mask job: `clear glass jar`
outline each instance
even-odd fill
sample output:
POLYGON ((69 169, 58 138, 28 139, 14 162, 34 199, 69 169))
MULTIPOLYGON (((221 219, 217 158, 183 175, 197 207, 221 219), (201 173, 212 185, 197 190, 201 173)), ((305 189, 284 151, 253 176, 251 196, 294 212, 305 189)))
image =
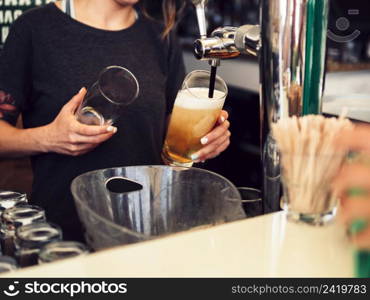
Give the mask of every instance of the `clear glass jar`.
POLYGON ((62 241, 58 242, 53 242, 48 244, 42 248, 39 254, 38 261, 39 264, 48 263, 63 259, 69 258, 77 256, 84 255, 88 254, 89 252, 88 248, 83 244, 78 242, 70 241, 62 241))
POLYGON ((0 256, 0 273, 8 272, 11 271, 16 270, 18 267, 16 262, 14 258, 7 256, 0 256))
POLYGON ((62 240, 62 233, 61 228, 57 225, 51 223, 45 222, 35 223, 19 227, 16 231, 15 237, 15 241, 16 253, 15 255, 19 265, 23 267, 35 265, 38 263, 38 256, 41 249, 48 243, 62 240))
MULTIPOLYGON (((27 202, 27 198, 26 194, 13 191, 1 190, 0 191, 0 229, 1 227, 1 216, 4 210, 15 206, 21 204, 26 204, 27 202)), ((0 255, 2 254, 1 243, 0 245, 0 255)))
POLYGON ((17 192, 11 191, 0 190, 0 218, 4 210, 15 206, 21 204, 26 204, 27 202, 27 196, 26 194, 17 192))
POLYGON ((5 209, 1 217, 0 240, 1 247, 3 254, 10 256, 14 256, 15 249, 14 240, 15 232, 18 227, 25 225, 31 224, 37 222, 41 222, 46 220, 45 216, 45 212, 42 208, 38 206, 28 205, 21 205, 5 209))

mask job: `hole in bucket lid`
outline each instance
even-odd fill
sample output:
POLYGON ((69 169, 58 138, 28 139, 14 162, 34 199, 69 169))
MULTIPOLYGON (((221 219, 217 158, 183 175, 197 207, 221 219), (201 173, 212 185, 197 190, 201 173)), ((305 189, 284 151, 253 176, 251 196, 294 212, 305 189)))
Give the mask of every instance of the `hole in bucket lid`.
POLYGON ((115 177, 110 179, 106 182, 106 187, 110 192, 115 193, 125 193, 142 190, 143 188, 144 187, 140 184, 130 180, 123 178, 119 177, 115 177))

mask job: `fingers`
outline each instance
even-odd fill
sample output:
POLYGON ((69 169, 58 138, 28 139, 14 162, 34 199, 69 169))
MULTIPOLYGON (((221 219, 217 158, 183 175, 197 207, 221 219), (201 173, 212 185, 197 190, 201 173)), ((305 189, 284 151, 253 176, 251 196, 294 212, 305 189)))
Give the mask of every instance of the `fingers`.
POLYGON ((99 145, 95 144, 72 144, 65 150, 65 154, 72 156, 79 156, 87 153, 91 151, 97 147, 99 145))
POLYGON ((360 218, 360 219, 365 218, 370 218, 370 198, 365 196, 360 196, 358 197, 346 197, 341 200, 341 211, 340 216, 342 221, 347 224, 351 223, 354 220, 360 218))
POLYGON ((230 138, 231 134, 230 131, 226 131, 226 133, 212 143, 204 147, 194 155, 197 156, 196 160, 201 161, 216 157, 228 147, 230 143, 230 138))
POLYGON ((102 143, 111 138, 115 133, 113 132, 108 132, 110 133, 105 133, 97 135, 91 135, 93 136, 74 134, 72 137, 70 141, 71 144, 77 144, 75 145, 86 144, 92 144, 90 145, 98 144, 102 143))
POLYGON ((92 125, 86 125, 79 122, 75 119, 75 113, 81 103, 86 95, 87 91, 85 88, 81 88, 78 94, 75 95, 63 108, 64 111, 68 112, 69 116, 68 117, 68 121, 71 127, 71 131, 76 133, 80 135, 90 136, 94 136, 109 133, 117 133, 117 128, 113 126, 109 125, 100 126, 92 125))
POLYGON ((370 226, 367 226, 367 228, 357 234, 352 236, 352 241, 358 248, 365 249, 370 249, 370 226))
POLYGON ((210 158, 216 157, 228 147, 230 143, 230 138, 231 134, 229 130, 230 124, 227 120, 228 116, 227 112, 223 110, 220 114, 216 126, 211 132, 201 139, 201 144, 205 146, 196 153, 192 155, 192 159, 196 162, 203 161, 210 158))
POLYGON ((345 194, 348 190, 356 187, 360 187, 363 189, 370 190, 370 168, 359 164, 346 164, 342 169, 336 179, 333 183, 333 188, 337 195, 341 195, 345 194))
POLYGON ((224 121, 228 119, 229 115, 227 111, 223 110, 222 109, 220 116, 218 120, 218 124, 222 124, 224 121))
MULTIPOLYGON (((337 194, 341 196, 341 203, 340 218, 348 226, 353 235, 351 237, 353 243, 359 248, 370 249, 370 198, 369 194, 370 188, 370 169, 367 163, 363 161, 365 157, 360 156, 353 158, 351 163, 344 166, 333 183, 333 188, 337 194), (364 227, 359 230, 355 229, 359 221, 364 222, 364 227)), ((336 141, 339 149, 350 150, 362 153, 370 153, 370 126, 366 125, 357 125, 354 129, 341 132, 336 141)))
POLYGON ((206 153, 198 160, 203 161, 214 158, 220 155, 221 153, 227 149, 230 144, 230 140, 228 139, 220 145, 213 151, 206 153))
MULTIPOLYGON (((60 147, 58 147, 62 149, 60 153, 75 156, 81 155, 86 153, 92 150, 102 143, 106 141, 112 137, 116 133, 116 129, 115 131, 111 131, 107 133, 105 130, 103 134, 93 135, 81 135, 75 132, 69 133, 60 147)), ((101 127, 97 126, 93 126, 96 127, 101 127)))
POLYGON ((70 144, 65 150, 63 154, 69 155, 72 156, 78 156, 83 155, 89 152, 90 152, 99 146, 101 143, 92 144, 86 143, 82 143, 78 144, 70 144))
POLYGON ((113 134, 117 132, 117 128, 113 126, 109 125, 100 126, 92 125, 86 125, 81 123, 76 120, 76 124, 75 122, 74 125, 73 131, 80 135, 89 136, 94 136, 109 133, 113 133, 113 134))
POLYGON ((64 105, 63 110, 64 110, 72 114, 74 114, 81 103, 86 95, 87 91, 86 88, 83 87, 68 103, 64 105))
POLYGON ((76 119, 75 112, 83 100, 86 94, 86 89, 82 88, 79 93, 72 98, 62 109, 53 122, 45 126, 46 133, 45 136, 47 136, 45 146, 49 152, 54 152, 69 155, 76 156, 84 154, 92 150, 102 143, 111 138, 117 131, 116 127, 109 125, 99 126, 82 124, 76 119))
POLYGON ((365 196, 357 196, 355 197, 348 197, 344 198, 341 202, 342 206, 340 212, 340 216, 343 223, 347 225, 350 229, 352 243, 359 248, 364 249, 370 249, 370 198, 365 196))
POLYGON ((214 128, 211 132, 201 139, 201 143, 202 145, 206 145, 210 144, 226 134, 230 125, 229 121, 226 120, 214 128))
POLYGON ((339 148, 345 149, 356 150, 361 151, 370 152, 370 126, 368 125, 357 125, 354 129, 350 130, 346 130, 339 135, 336 141, 337 144, 339 148))

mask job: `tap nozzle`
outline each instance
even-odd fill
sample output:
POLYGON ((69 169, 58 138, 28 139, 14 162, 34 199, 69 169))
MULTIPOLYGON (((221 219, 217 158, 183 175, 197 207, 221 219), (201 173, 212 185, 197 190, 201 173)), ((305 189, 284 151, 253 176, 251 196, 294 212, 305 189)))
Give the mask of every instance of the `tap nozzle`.
POLYGON ((194 55, 199 60, 222 59, 234 58, 242 54, 247 54, 257 56, 261 45, 260 36, 260 27, 256 25, 245 25, 239 28, 235 27, 225 27, 216 29, 209 38, 202 38, 195 41, 194 46, 194 55))

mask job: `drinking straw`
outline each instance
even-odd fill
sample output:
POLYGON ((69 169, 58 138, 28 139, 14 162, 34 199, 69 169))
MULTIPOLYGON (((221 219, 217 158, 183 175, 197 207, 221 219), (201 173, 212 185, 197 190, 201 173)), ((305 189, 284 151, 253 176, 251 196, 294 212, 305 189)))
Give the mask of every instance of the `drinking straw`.
POLYGON ((346 151, 342 151, 336 148, 335 144, 335 140, 342 130, 353 127, 352 123, 343 117, 339 118, 325 118, 320 115, 310 115, 298 118, 294 116, 290 118, 284 118, 280 120, 272 126, 273 135, 278 145, 281 155, 282 153, 283 181, 287 199, 292 210, 304 214, 319 214, 324 213, 333 206, 333 201, 335 201, 335 195, 331 195, 330 184, 345 160, 346 156, 346 151))

